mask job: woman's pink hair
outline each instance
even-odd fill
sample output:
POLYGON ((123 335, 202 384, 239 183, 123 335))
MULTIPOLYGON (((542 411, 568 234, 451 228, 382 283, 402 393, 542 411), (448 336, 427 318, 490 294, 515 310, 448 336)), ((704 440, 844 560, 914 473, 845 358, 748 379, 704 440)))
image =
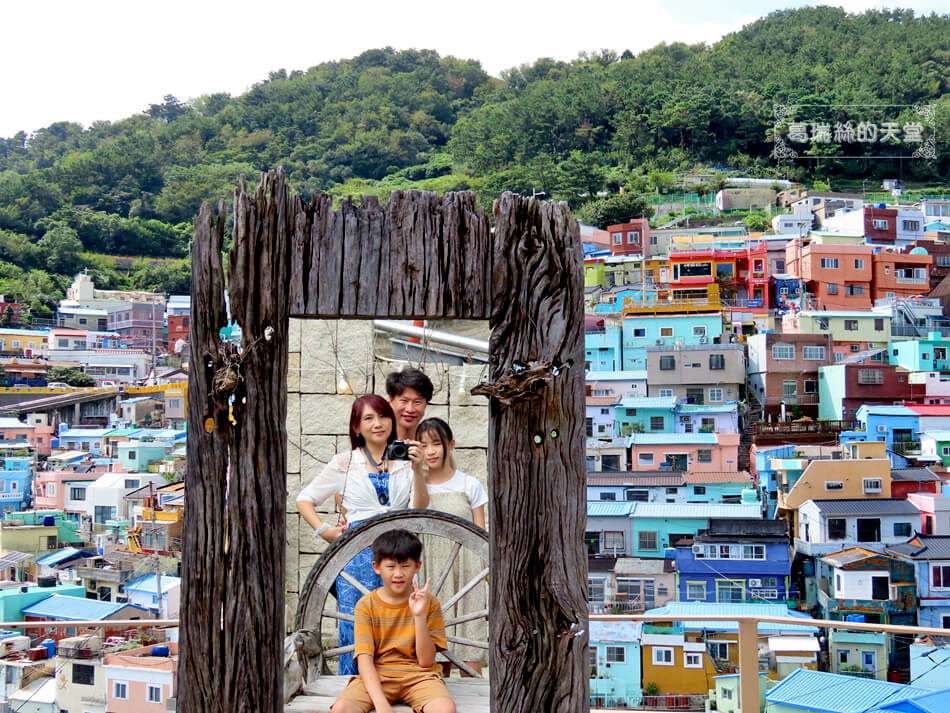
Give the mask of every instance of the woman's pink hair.
POLYGON ((365 407, 369 406, 381 416, 390 419, 392 426, 388 442, 395 440, 395 415, 388 401, 376 394, 367 394, 357 398, 354 402, 351 411, 349 430, 349 435, 352 449, 355 450, 365 445, 365 440, 359 432, 359 428, 365 407))

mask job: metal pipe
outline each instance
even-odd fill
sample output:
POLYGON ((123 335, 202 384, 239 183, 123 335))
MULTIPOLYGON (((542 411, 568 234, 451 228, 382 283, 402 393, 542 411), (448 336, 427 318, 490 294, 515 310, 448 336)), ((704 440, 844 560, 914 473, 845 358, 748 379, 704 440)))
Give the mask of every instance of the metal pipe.
POLYGON ((419 338, 424 343, 434 343, 451 346, 471 352, 489 354, 489 341, 465 337, 442 331, 434 330, 427 327, 419 327, 392 320, 373 320, 374 326, 376 330, 412 338, 419 338))

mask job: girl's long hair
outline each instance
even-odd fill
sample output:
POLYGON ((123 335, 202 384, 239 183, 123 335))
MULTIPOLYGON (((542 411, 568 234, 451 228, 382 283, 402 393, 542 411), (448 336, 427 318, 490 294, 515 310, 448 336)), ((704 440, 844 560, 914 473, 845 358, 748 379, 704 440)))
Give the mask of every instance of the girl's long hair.
POLYGON ((367 394, 357 398, 352 405, 349 427, 349 435, 352 451, 365 446, 365 438, 358 432, 364 410, 368 406, 381 416, 390 420, 391 427, 387 442, 391 443, 395 438, 395 415, 389 403, 382 397, 376 394, 367 394))
POLYGON ((424 434, 434 435, 435 439, 441 442, 443 449, 443 454, 444 462, 447 462, 454 470, 455 466, 454 458, 449 449, 451 443, 454 439, 453 433, 447 422, 440 418, 436 417, 431 417, 420 422, 417 427, 416 432, 416 441, 420 440, 424 434))

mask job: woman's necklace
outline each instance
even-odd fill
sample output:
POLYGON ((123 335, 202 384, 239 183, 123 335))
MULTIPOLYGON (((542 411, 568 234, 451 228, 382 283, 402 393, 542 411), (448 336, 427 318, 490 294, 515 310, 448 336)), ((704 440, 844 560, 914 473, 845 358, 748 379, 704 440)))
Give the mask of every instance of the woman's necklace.
POLYGON ((368 448, 369 447, 364 446, 363 449, 365 455, 370 464, 379 471, 383 473, 383 463, 385 463, 385 455, 381 462, 377 462, 372 456, 368 448))

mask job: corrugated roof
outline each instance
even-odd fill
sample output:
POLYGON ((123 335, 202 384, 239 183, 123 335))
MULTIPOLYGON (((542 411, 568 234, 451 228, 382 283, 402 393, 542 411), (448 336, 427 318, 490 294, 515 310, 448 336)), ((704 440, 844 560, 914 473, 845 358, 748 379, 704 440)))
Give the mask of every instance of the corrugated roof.
MULTIPOLYGON (((646 611, 644 615, 693 616, 757 616, 786 617, 801 619, 805 622, 813 621, 807 614, 788 609, 785 605, 776 603, 733 603, 677 602, 670 601, 663 607, 646 611)), ((758 622, 759 633, 818 633, 817 627, 804 623, 802 625, 766 622, 758 622)), ((738 632, 738 622, 708 620, 681 622, 687 630, 704 629, 723 632, 738 632)))
POLYGON ((637 381, 639 380, 646 381, 648 377, 646 370, 622 370, 620 371, 590 371, 585 374, 585 380, 589 382, 592 381, 637 381))
POLYGON ((933 559, 950 559, 950 535, 941 536, 933 535, 917 535, 906 543, 886 546, 886 551, 897 553, 911 558, 928 560, 933 559))
POLYGON ((628 446, 661 445, 669 444, 686 445, 717 445, 718 441, 716 435, 712 433, 652 433, 648 434, 631 434, 628 438, 628 446))
POLYGON ((639 487, 662 486, 670 487, 684 485, 684 473, 678 472, 656 472, 640 473, 634 472, 610 473, 588 472, 587 486, 624 486, 639 487))
POLYGON ((915 413, 925 416, 950 416, 950 404, 928 404, 906 403, 906 407, 915 413))
POLYGON ((704 503, 696 504, 670 503, 642 503, 631 503, 636 506, 631 515, 636 518, 662 518, 675 519, 692 518, 699 519, 722 518, 738 518, 753 519, 762 515, 761 507, 758 503, 746 504, 738 504, 704 503))
POLYGON ((921 433, 921 436, 926 436, 930 437, 939 442, 944 441, 950 441, 950 430, 928 430, 921 433))
POLYGON ((930 689, 889 682, 799 668, 766 693, 766 702, 774 704, 782 704, 827 713, 863 713, 887 703, 929 693, 930 689))
POLYGON ((14 566, 19 563, 34 558, 34 554, 14 551, 10 551, 0 556, 0 568, 5 568, 14 566))
POLYGON ((751 475, 746 471, 738 471, 736 472, 685 472, 684 479, 686 483, 691 484, 734 483, 752 483, 751 475))
POLYGON ((93 553, 88 551, 79 549, 72 547, 66 547, 37 559, 37 564, 53 567, 71 560, 86 557, 92 557, 93 553))
POLYGON ((857 415, 859 419, 869 414, 887 416, 900 416, 911 417, 919 415, 912 411, 908 407, 901 405, 897 406, 893 405, 871 404, 873 405, 864 404, 858 410, 857 415))
POLYGON ((834 567, 842 567, 877 557, 883 557, 880 553, 875 552, 859 547, 852 547, 826 556, 821 558, 821 561, 825 562, 834 567))
MULTIPOLYGON (((154 594, 157 594, 158 588, 155 574, 149 574, 133 580, 128 583, 124 587, 126 591, 135 591, 154 594)), ((180 585, 181 581, 179 577, 168 575, 162 575, 161 579, 162 585, 162 592, 166 593, 180 585)))
MULTIPOLYGON (((910 701, 912 706, 920 713, 947 713, 950 709, 950 688, 939 690, 918 696, 914 696, 903 700, 910 701)), ((893 711, 903 711, 908 710, 900 704, 904 701, 895 701, 868 713, 893 713, 893 711)))
POLYGON ((941 481, 941 478, 927 467, 920 467, 918 468, 906 468, 892 469, 891 474, 892 480, 903 481, 925 482, 930 481, 941 481))
POLYGON ((737 412, 738 407, 736 403, 729 403, 725 404, 707 405, 685 404, 678 405, 676 409, 677 413, 687 414, 692 413, 730 413, 737 412))
POLYGON ((636 503, 628 502, 604 501, 587 501, 587 517, 628 517, 636 503))
POLYGON ((590 621, 589 626, 589 642, 594 643, 639 643, 642 631, 642 623, 634 621, 590 621))
POLYGON ((676 397, 672 396, 668 397, 632 397, 628 396, 623 398, 620 402, 620 406, 624 408, 636 408, 673 409, 676 404, 676 397))
POLYGON ((893 498, 880 498, 877 499, 811 500, 824 515, 914 515, 920 512, 909 500, 893 498))
POLYGON ((130 606, 141 611, 147 611, 139 607, 125 603, 108 602, 77 597, 54 594, 44 599, 39 601, 21 610, 22 615, 45 617, 53 619, 82 621, 104 620, 125 608, 130 606))
POLYGON ((620 402, 620 397, 614 396, 587 396, 585 400, 586 405, 595 407, 600 406, 609 406, 617 404, 620 402))

